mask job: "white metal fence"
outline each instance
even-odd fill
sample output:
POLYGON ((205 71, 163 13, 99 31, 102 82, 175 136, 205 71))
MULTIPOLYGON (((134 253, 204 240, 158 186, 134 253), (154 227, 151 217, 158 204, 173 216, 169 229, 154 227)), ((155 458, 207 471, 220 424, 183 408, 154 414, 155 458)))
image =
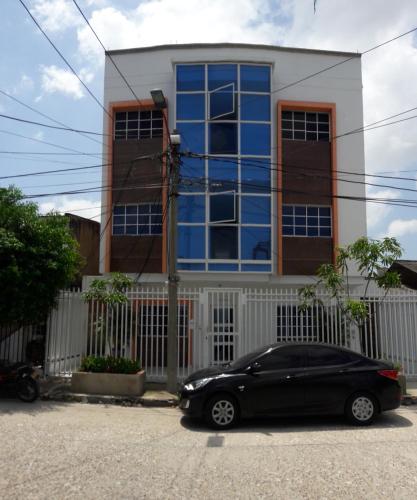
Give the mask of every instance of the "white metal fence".
MULTIPOLYGON (((180 379, 205 366, 226 363, 260 346, 275 342, 304 341, 322 342, 354 348, 373 358, 390 360, 401 363, 407 376, 417 376, 417 293, 407 290, 391 291, 386 297, 375 295, 369 301, 369 319, 359 331, 352 328, 343 320, 333 300, 324 294, 320 297, 323 302, 303 311, 300 307, 297 289, 267 288, 260 289, 220 288, 180 288, 178 298, 178 371, 180 379)), ((167 351, 168 296, 166 287, 147 286, 129 290, 127 304, 112 307, 95 301, 84 303, 80 293, 62 292, 58 307, 49 318, 47 339, 46 370, 49 375, 69 374, 78 368, 82 357, 89 354, 121 356, 139 360, 146 370, 148 380, 164 380, 166 375, 167 351)))

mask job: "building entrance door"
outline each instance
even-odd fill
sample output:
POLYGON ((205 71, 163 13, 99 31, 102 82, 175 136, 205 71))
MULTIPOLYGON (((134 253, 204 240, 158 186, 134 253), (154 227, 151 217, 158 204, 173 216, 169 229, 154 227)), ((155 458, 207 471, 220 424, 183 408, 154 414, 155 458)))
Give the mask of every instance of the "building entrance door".
POLYGON ((207 290, 207 298, 206 303, 207 315, 206 336, 207 346, 206 350, 207 356, 207 364, 211 366, 222 365, 231 362, 239 356, 239 336, 241 321, 241 291, 235 289, 231 290, 219 289, 214 290, 207 290))

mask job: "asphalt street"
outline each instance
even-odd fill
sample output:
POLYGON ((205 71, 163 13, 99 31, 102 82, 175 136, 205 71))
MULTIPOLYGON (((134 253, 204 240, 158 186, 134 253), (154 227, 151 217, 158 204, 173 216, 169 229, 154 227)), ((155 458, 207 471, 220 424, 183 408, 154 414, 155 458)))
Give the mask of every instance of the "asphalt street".
POLYGON ((183 418, 176 408, 132 408, 72 403, 39 402, 28 404, 10 400, 0 400, 0 438, 2 462, 0 466, 0 499, 128 499, 133 498, 165 499, 260 499, 374 499, 385 498, 408 499, 417 498, 417 406, 404 407, 381 416, 374 426, 367 428, 350 427, 340 418, 279 419, 245 422, 239 427, 229 432, 213 432, 199 423, 183 418))

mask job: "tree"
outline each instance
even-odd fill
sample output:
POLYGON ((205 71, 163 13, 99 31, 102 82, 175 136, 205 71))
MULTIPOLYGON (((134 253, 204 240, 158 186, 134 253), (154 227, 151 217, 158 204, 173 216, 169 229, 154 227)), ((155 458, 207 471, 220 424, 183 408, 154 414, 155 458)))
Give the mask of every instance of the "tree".
POLYGON ((82 261, 78 251, 78 244, 71 234, 67 218, 53 212, 44 216, 40 214, 36 204, 24 202, 22 192, 14 187, 0 188, 0 326, 13 326, 18 327, 43 321, 55 303, 59 290, 69 286, 79 271, 82 261))
POLYGON ((300 289, 299 293, 302 303, 300 308, 305 309, 316 304, 321 304, 318 292, 321 288, 330 294, 331 298, 335 299, 340 313, 346 319, 348 324, 353 324, 360 328, 369 316, 367 300, 370 284, 374 283, 378 288, 384 290, 383 300, 391 289, 401 287, 401 281, 399 273, 388 270, 394 261, 401 257, 402 251, 400 246, 395 238, 385 238, 381 241, 363 237, 344 248, 338 248, 337 256, 335 265, 331 264, 325 264, 319 267, 317 274, 318 279, 315 285, 311 285, 300 289), (360 274, 366 281, 365 288, 360 299, 351 298, 349 268, 352 263, 356 266, 360 274))

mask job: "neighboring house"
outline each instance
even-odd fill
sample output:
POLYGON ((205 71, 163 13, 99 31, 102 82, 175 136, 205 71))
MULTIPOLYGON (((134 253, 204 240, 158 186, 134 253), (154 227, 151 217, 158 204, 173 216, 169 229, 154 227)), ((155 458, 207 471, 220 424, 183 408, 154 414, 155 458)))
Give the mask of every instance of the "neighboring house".
POLYGON ((401 277, 401 281, 403 285, 407 287, 412 289, 417 290, 417 261, 407 260, 397 260, 390 266, 390 271, 395 271, 399 273, 401 277))
POLYGON ((178 266, 180 281, 201 286, 298 285, 308 282, 320 264, 334 261, 336 246, 347 245, 366 233, 365 203, 351 199, 365 197, 365 185, 342 180, 363 180, 364 168, 363 133, 355 133, 336 140, 337 135, 362 127, 363 121, 361 63, 359 54, 256 45, 224 43, 174 45, 110 51, 106 57, 104 99, 110 116, 104 115, 104 131, 109 135, 104 150, 103 185, 111 187, 103 191, 101 272, 120 271, 141 277, 145 272, 147 283, 166 281, 167 266, 167 191, 163 182, 167 168, 165 158, 139 159, 144 155, 160 154, 167 150, 168 134, 162 114, 166 116, 170 131, 176 128, 181 135, 182 164, 178 203, 178 266), (166 111, 156 110, 149 92, 156 88, 162 89, 168 103, 166 111), (291 83, 348 59, 348 62, 295 85, 291 83), (140 100, 136 100, 110 61, 110 54, 140 100))
POLYGON ((78 216, 70 213, 64 213, 67 218, 68 216, 70 229, 74 237, 77 241, 79 245, 79 251, 85 263, 80 272, 80 277, 72 285, 81 286, 82 276, 93 275, 97 275, 99 272, 99 252, 100 230, 100 224, 96 221, 78 216))

